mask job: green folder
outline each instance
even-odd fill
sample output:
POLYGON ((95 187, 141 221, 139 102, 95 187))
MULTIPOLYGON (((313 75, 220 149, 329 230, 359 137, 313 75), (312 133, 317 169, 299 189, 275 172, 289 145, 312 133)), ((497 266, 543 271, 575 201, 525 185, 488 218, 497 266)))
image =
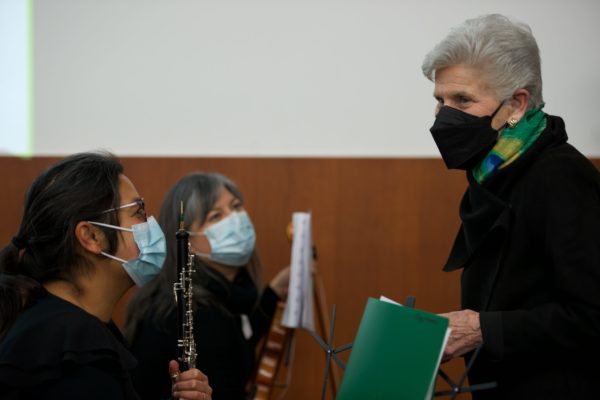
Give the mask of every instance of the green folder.
POLYGON ((419 310, 380 300, 369 298, 351 351, 336 400, 372 399, 393 400, 422 400, 431 398, 437 371, 449 331, 447 318, 419 310))

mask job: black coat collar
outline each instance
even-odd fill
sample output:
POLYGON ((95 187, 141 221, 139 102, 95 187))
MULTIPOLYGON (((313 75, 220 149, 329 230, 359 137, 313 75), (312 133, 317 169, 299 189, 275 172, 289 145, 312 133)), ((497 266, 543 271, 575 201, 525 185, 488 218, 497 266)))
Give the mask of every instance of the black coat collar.
MULTIPOLYGON (((538 139, 528 151, 506 168, 498 171, 486 182, 480 184, 473 178, 471 173, 467 172, 469 185, 460 204, 459 213, 462 223, 447 261, 444 267, 444 271, 451 271, 468 266, 472 258, 484 244, 492 236, 492 232, 505 233, 510 230, 511 220, 511 211, 510 194, 526 171, 545 149, 564 143, 567 139, 564 122, 560 117, 547 116, 547 127, 538 139)), ((499 240, 498 246, 502 246, 504 235, 494 235, 494 240, 499 240)))

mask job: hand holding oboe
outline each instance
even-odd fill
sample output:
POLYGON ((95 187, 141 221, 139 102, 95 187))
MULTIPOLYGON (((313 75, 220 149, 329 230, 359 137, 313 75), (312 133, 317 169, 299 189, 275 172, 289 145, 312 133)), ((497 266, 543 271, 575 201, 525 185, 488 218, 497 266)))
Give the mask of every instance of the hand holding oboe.
POLYGON ((177 361, 173 360, 169 364, 169 375, 173 378, 172 397, 178 399, 190 399, 211 400, 212 389, 209 384, 207 376, 203 374, 200 370, 193 368, 183 372, 179 372, 179 365, 177 361))

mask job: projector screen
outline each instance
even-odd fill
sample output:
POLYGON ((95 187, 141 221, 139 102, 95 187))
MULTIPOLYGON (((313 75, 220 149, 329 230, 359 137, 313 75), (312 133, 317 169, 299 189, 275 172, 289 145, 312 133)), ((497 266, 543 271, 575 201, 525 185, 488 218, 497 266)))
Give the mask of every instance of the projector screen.
POLYGON ((30 155, 32 151, 31 144, 32 123, 31 118, 31 58, 31 24, 30 1, 0 0, 0 155, 4 153, 26 155, 30 155))
MULTIPOLYGON (((594 0, 567 2, 560 0, 505 1, 363 0, 260 0, 256 1, 146 0, 32 0, 33 65, 32 108, 28 108, 27 65, 16 64, 6 71, 4 49, 2 55, 2 81, 18 82, 10 88, 10 101, 21 98, 13 127, 3 120, 0 151, 18 153, 30 151, 35 155, 61 155, 92 149, 107 149, 121 156, 228 156, 439 157, 428 130, 434 118, 433 84, 423 77, 420 68, 424 55, 456 25, 468 18, 496 11, 530 24, 541 50, 546 112, 564 117, 571 142, 587 156, 600 156, 600 132, 596 97, 600 87, 598 39, 600 35, 600 2, 594 0)), ((13 5, 19 1, 2 0, 1 21, 9 19, 3 11, 15 9, 15 34, 21 47, 14 59, 27 60, 27 11, 13 5)))

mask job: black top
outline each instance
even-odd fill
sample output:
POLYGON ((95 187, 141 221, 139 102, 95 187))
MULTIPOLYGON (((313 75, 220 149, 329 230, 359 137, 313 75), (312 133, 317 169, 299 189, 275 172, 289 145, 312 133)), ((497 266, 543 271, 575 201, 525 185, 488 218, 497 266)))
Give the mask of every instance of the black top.
MULTIPOLYGON (((194 334, 197 352, 197 368, 207 375, 211 387, 213 400, 241 400, 246 398, 245 387, 255 369, 255 346, 268 330, 278 302, 278 297, 269 286, 265 289, 259 302, 256 307, 257 291, 246 270, 242 268, 232 284, 216 271, 212 270, 215 277, 210 280, 205 288, 211 292, 219 303, 210 305, 198 306, 194 313, 194 334), (242 317, 245 313, 248 317, 252 332, 250 338, 245 338, 242 329, 242 317)), ((169 377, 161 373, 168 360, 177 359, 177 328, 175 310, 167 317, 166 326, 159 326, 150 319, 144 320, 138 328, 130 349, 139 361, 139 366, 133 373, 133 381, 142 399, 164 399, 169 396, 171 385, 169 377)))
POLYGON ((0 399, 84 399, 103 400, 138 399, 130 379, 129 371, 135 367, 136 361, 126 348, 122 337, 117 327, 112 323, 106 324, 82 309, 47 292, 43 291, 35 303, 21 314, 0 344, 0 399))
POLYGON ((600 356, 600 174, 594 165, 568 143, 562 118, 549 116, 547 128, 530 149, 508 167, 499 171, 481 186, 469 175, 469 185, 460 207, 462 225, 445 269, 449 270, 464 267, 462 275, 462 307, 479 311, 484 345, 469 377, 470 383, 497 382, 499 388, 475 393, 473 399, 578 399, 598 397, 597 374, 587 364, 596 365, 600 356))

